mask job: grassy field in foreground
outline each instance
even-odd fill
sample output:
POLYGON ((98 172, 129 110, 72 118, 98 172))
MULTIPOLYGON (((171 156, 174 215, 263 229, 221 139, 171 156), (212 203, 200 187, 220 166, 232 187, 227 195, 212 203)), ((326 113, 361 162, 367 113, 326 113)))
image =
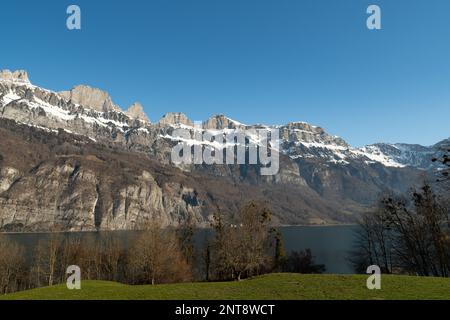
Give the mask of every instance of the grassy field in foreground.
POLYGON ((164 285, 158 285, 132 286, 102 281, 82 281, 82 290, 68 290, 65 285, 60 285, 30 290, 4 296, 0 299, 32 299, 57 300, 74 299, 78 300, 89 299, 108 299, 125 300, 129 299, 170 300, 190 300, 203 299, 208 300, 221 299, 225 300, 238 299, 248 300, 265 299, 282 300, 305 299, 312 300, 321 299, 450 299, 450 279, 400 276, 392 276, 386 275, 382 277, 382 290, 367 290, 366 285, 366 275, 312 275, 290 274, 271 274, 237 282, 191 283, 164 285))

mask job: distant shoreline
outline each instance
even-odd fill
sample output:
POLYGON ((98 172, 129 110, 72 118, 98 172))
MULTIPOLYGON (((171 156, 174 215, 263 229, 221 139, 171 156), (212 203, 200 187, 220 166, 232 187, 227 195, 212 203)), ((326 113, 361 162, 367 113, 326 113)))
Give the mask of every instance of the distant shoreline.
MULTIPOLYGON (((110 232, 123 232, 140 231, 144 230, 96 230, 98 231, 92 230, 88 231, 35 231, 13 232, 0 232, 0 235, 24 235, 29 234, 27 235, 38 234, 52 234, 56 233, 67 234, 97 233, 110 232)), ((355 226, 359 225, 355 223, 346 223, 344 224, 331 224, 309 225, 302 224, 294 225, 279 225, 275 227, 287 228, 292 227, 334 227, 355 226)), ((196 229, 211 229, 213 228, 200 227, 196 229)))
POLYGON ((331 227, 350 226, 356 226, 359 224, 355 223, 345 223, 341 224, 321 224, 307 225, 303 224, 293 225, 279 225, 279 227, 331 227))

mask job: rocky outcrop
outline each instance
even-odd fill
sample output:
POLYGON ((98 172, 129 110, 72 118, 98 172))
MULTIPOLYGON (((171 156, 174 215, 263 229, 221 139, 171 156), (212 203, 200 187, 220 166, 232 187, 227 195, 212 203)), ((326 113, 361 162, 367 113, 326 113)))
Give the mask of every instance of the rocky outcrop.
POLYGON ((9 70, 4 70, 0 71, 0 79, 12 81, 17 82, 21 82, 28 83, 30 82, 28 76, 27 72, 23 70, 20 70, 12 72, 9 70))
POLYGON ((184 114, 180 112, 168 112, 170 113, 167 113, 159 120, 158 125, 164 127, 164 126, 173 125, 184 125, 192 127, 194 126, 194 123, 184 114))
POLYGON ((115 111, 116 112, 120 111, 120 108, 113 103, 111 98, 108 93, 99 89, 90 87, 85 85, 79 85, 68 91, 59 92, 59 95, 66 99, 72 102, 92 109, 101 112, 115 111))
POLYGON ((4 168, 0 168, 0 193, 1 193, 9 189, 16 180, 20 177, 20 173, 17 169, 10 167, 2 167, 4 168))
POLYGON ((146 115, 142 106, 140 103, 136 102, 128 108, 128 110, 124 113, 128 116, 133 119, 142 120, 140 121, 148 122, 149 124, 150 121, 147 115, 146 115))
POLYGON ((206 129, 214 130, 233 129, 245 129, 245 125, 242 124, 236 121, 230 119, 223 115, 214 115, 203 123, 203 128, 206 129))
POLYGON ((342 139, 338 137, 329 135, 324 129, 319 127, 313 126, 307 123, 301 122, 292 122, 288 124, 280 127, 280 137, 288 142, 318 143, 328 145, 336 145, 334 146, 349 148, 349 145, 342 139))

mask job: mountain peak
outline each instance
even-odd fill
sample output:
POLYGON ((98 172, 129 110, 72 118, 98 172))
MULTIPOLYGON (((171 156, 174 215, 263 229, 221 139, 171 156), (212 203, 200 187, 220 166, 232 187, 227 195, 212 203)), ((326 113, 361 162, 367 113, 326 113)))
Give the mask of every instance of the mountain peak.
POLYGON ((290 122, 285 125, 280 127, 280 136, 284 139, 291 142, 303 144, 311 144, 316 147, 319 146, 324 146, 327 148, 334 146, 340 148, 350 148, 350 146, 341 138, 337 136, 333 136, 327 133, 323 128, 309 124, 309 123, 297 121, 298 122, 290 122))
POLYGON ((111 98, 108 93, 102 90, 85 85, 78 85, 73 88, 69 91, 58 92, 62 97, 73 102, 100 112, 117 111, 115 112, 121 111, 119 107, 113 103, 111 98))
POLYGON ((207 120, 203 123, 203 128, 206 129, 218 130, 243 128, 246 126, 245 125, 237 121, 231 119, 222 114, 217 114, 219 115, 214 115, 207 120))
POLYGON ((325 130, 323 128, 312 125, 306 122, 300 121, 296 121, 294 122, 290 122, 286 124, 286 127, 293 129, 303 130, 312 132, 321 133, 325 132, 325 130))
POLYGON ((171 125, 177 125, 181 124, 189 126, 194 126, 193 122, 183 113, 179 112, 171 112, 164 114, 162 118, 159 120, 158 124, 162 126, 171 125))
POLYGON ((135 102, 135 103, 131 105, 125 113, 127 115, 131 118, 141 120, 146 122, 150 122, 149 118, 146 115, 142 106, 139 102, 135 102))
POLYGON ((30 83, 27 72, 23 70, 18 70, 11 72, 13 71, 7 70, 3 70, 1 71, 0 72, 0 79, 12 81, 22 82, 26 83, 30 83))

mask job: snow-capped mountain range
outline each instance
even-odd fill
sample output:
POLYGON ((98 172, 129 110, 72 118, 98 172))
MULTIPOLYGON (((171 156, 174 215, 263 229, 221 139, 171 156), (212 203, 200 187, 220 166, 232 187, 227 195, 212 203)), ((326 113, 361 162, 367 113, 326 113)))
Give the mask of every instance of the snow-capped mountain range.
MULTIPOLYGON (((69 91, 55 92, 31 84, 25 71, 5 71, 0 72, 0 116, 25 124, 50 130, 62 129, 75 134, 85 135, 95 141, 109 140, 129 144, 140 144, 145 149, 154 144, 157 139, 171 139, 170 130, 181 126, 195 130, 194 123, 181 113, 168 113, 153 125, 144 112, 143 107, 138 103, 133 104, 127 111, 122 111, 119 106, 115 105, 107 92, 84 85, 77 86, 69 91)), ((388 167, 412 167, 426 170, 432 168, 431 158, 439 151, 436 145, 427 147, 418 145, 378 143, 360 148, 353 148, 340 138, 329 134, 322 128, 303 122, 292 122, 285 125, 272 126, 254 125, 246 125, 222 115, 216 115, 203 122, 201 129, 206 130, 245 129, 266 127, 280 129, 281 152, 293 159, 320 158, 329 162, 344 165, 353 160, 358 160, 370 164, 378 163, 388 167)))
POLYGON ((303 122, 293 122, 279 126, 247 125, 222 115, 216 115, 200 123, 195 123, 182 113, 170 112, 152 124, 140 103, 134 103, 125 111, 115 104, 107 92, 84 85, 77 86, 68 91, 56 92, 31 84, 25 71, 1 71, 0 76, 0 207, 0 231, 45 230, 57 224, 66 230, 113 230, 138 228, 140 221, 159 216, 168 225, 176 225, 191 215, 199 225, 208 226, 216 209, 232 217, 243 203, 252 200, 264 202, 273 210, 275 222, 282 224, 322 224, 354 222, 358 214, 371 209, 379 195, 387 190, 404 193, 426 176, 439 169, 439 163, 431 161, 433 157, 439 157, 442 147, 450 145, 449 138, 431 146, 379 143, 359 148, 352 147, 341 138, 329 134, 322 128, 303 122), (178 128, 189 129, 192 139, 186 139, 189 144, 209 144, 194 139, 195 134, 207 130, 225 133, 239 129, 273 128, 279 130, 280 171, 274 176, 261 176, 257 165, 233 165, 215 166, 197 165, 175 166, 170 162, 172 148, 178 140, 172 133, 178 128))

